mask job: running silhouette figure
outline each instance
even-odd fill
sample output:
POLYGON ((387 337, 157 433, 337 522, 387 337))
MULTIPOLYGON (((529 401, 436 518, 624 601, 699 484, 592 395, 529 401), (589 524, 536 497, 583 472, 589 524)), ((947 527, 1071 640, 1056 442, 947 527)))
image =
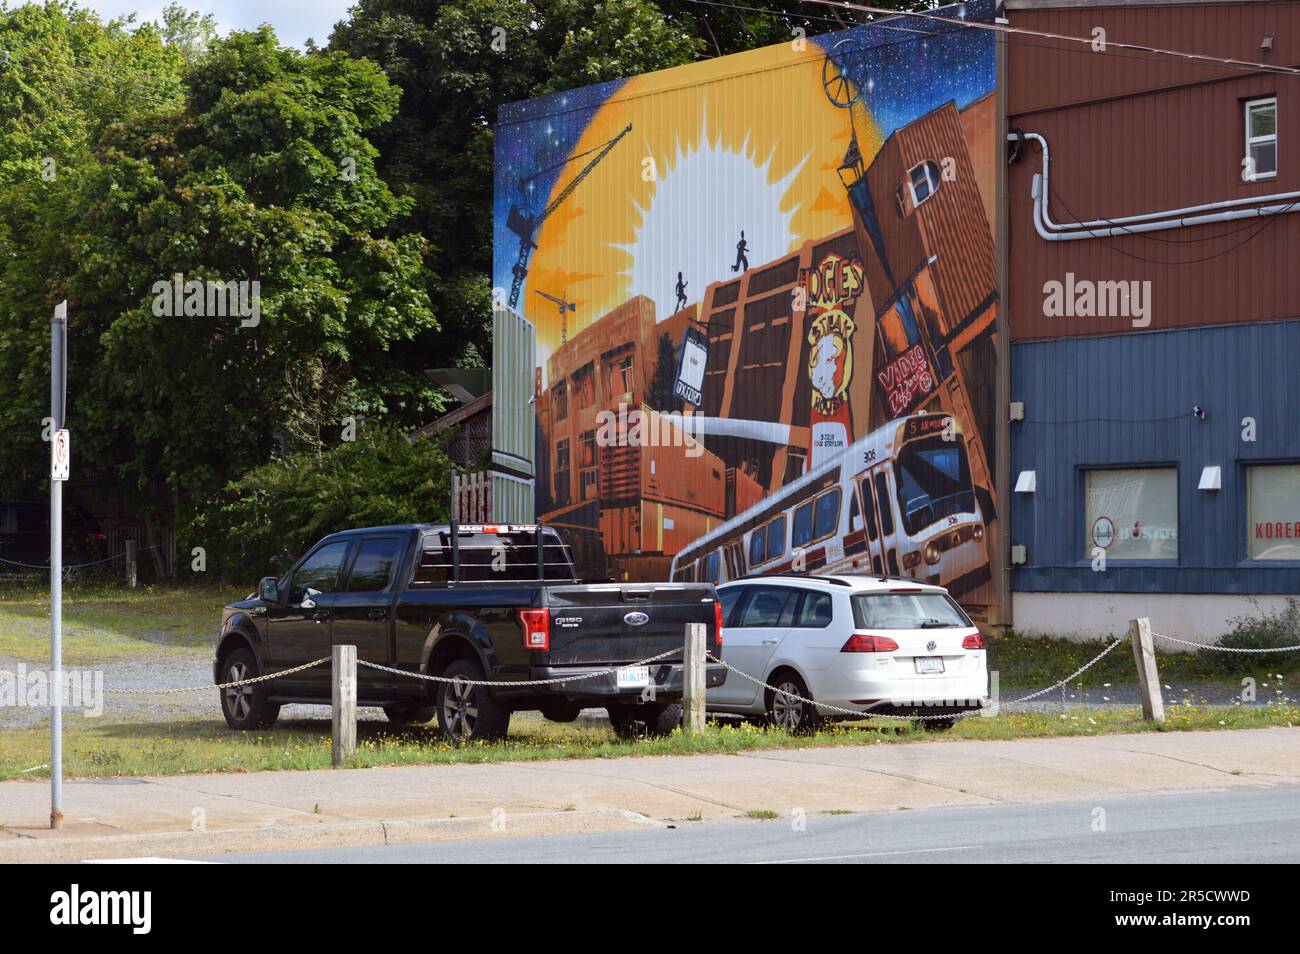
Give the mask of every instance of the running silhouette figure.
POLYGON ((732 273, 743 270, 747 271, 749 264, 746 254, 748 247, 744 232, 742 229, 740 240, 736 246, 737 256, 736 263, 731 267, 732 273))
POLYGON ((675 310, 680 311, 687 303, 686 288, 688 283, 683 280, 682 272, 679 271, 675 290, 677 300, 675 310))

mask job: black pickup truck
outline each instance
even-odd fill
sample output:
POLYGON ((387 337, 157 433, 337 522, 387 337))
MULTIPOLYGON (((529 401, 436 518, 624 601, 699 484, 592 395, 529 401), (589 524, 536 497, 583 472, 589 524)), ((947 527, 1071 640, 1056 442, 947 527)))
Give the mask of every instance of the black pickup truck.
MULTIPOLYGON (((436 714, 442 732, 456 742, 504 737, 512 711, 537 710, 554 721, 573 721, 583 707, 605 707, 618 734, 667 733, 680 719, 685 628, 688 623, 707 624, 706 647, 720 659, 721 609, 712 585, 585 583, 577 581, 570 553, 554 530, 535 526, 417 525, 364 528, 332 534, 314 545, 281 579, 263 577, 257 594, 224 608, 214 663, 217 684, 290 669, 330 655, 332 645, 356 645, 359 659, 414 673, 502 683, 492 688, 417 679, 359 665, 358 704, 382 707, 390 722, 426 723, 436 714), (554 684, 514 686, 510 683, 579 675, 590 669, 591 677, 554 684), (652 657, 662 657, 641 666, 628 665, 652 657)), ((221 690, 221 704, 228 726, 239 731, 270 727, 285 703, 330 704, 330 664, 326 664, 259 683, 221 690)), ((725 668, 710 664, 705 675, 708 688, 724 683, 725 668)))

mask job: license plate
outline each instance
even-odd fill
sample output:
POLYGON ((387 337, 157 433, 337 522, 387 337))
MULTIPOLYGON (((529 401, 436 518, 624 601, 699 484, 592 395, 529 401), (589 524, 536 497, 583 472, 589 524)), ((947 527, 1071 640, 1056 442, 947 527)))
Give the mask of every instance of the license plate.
POLYGON ((938 656, 930 657, 915 657, 915 664, 917 673, 940 673, 944 672, 944 662, 942 657, 938 656))
POLYGON ((644 688, 650 685, 649 666, 639 666, 637 667, 625 667, 617 669, 616 673, 617 687, 621 689, 628 688, 644 688))

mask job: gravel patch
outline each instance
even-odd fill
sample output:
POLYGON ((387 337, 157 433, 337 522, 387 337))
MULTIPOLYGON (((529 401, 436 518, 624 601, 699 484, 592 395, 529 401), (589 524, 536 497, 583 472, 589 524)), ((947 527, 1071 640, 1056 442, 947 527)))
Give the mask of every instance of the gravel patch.
MULTIPOLYGON (((213 684, 212 649, 143 654, 138 658, 109 662, 93 669, 65 666, 65 672, 102 673, 102 684, 105 689, 169 689, 213 684)), ((103 694, 103 713, 97 717, 110 722, 162 722, 182 719, 207 718, 224 725, 217 690, 209 689, 170 695, 131 695, 103 694)), ((48 709, 23 706, 2 706, 0 710, 0 728, 27 728, 48 724, 48 709)), ((329 719, 328 706, 284 705, 281 719, 329 719)), ((361 720, 384 719, 381 709, 361 706, 357 711, 361 720)), ((18 660, 0 657, 0 673, 20 673, 18 660)), ((65 708, 65 717, 81 717, 81 710, 65 708)), ((38 667, 26 662, 27 673, 35 672, 38 667)), ((48 672, 48 666, 40 666, 41 671, 48 672)))

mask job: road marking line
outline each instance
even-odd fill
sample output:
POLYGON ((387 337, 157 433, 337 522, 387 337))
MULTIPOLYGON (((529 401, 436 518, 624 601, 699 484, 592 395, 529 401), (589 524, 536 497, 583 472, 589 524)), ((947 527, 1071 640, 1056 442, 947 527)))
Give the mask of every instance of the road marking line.
POLYGON ((751 864, 787 864, 875 857, 968 850, 985 847, 981 845, 965 845, 949 847, 880 852, 851 854, 790 859, 782 859, 769 861, 751 862, 751 864))

